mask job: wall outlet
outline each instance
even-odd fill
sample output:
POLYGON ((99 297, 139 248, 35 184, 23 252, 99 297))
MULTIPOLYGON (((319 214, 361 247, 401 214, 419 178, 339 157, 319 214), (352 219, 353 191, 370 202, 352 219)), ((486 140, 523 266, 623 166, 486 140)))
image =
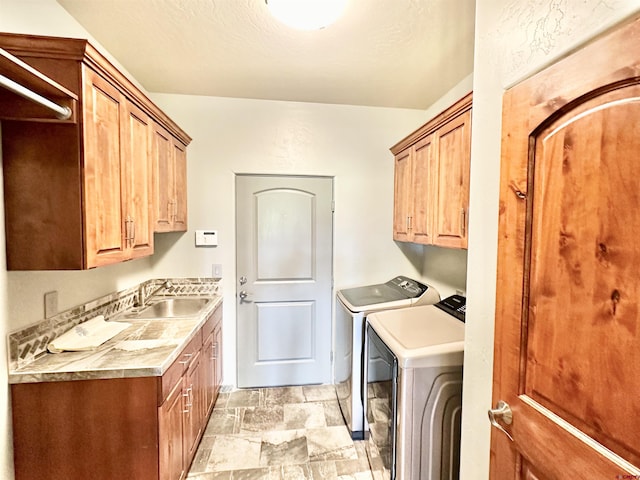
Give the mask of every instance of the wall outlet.
POLYGON ((58 291, 52 291, 44 294, 44 302, 45 318, 51 317, 58 313, 58 291))
POLYGON ((215 278, 222 278, 222 264, 213 264, 212 269, 212 276, 215 278))

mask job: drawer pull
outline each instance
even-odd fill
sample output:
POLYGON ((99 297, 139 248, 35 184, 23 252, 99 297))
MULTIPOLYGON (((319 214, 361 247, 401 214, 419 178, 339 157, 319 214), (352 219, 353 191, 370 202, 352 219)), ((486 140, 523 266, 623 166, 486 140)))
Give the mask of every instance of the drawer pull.
POLYGON ((192 353, 188 353, 183 355, 183 356, 187 358, 178 362, 183 365, 188 365, 190 362, 193 355, 192 353))

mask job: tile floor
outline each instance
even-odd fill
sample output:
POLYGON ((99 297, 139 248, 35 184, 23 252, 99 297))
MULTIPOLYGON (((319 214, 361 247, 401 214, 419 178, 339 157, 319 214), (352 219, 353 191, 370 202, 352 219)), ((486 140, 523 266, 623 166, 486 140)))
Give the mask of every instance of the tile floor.
POLYGON ((333 385, 250 389, 229 391, 220 394, 188 475, 187 480, 252 480, 256 479, 275 480, 298 480, 340 479, 373 480, 363 441, 352 440, 343 421, 333 385))

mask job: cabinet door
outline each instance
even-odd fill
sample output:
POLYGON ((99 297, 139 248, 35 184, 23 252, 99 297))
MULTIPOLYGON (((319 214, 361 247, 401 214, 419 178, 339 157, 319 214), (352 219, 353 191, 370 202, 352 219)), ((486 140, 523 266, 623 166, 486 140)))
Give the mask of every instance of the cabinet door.
POLYGON ((173 231, 187 231, 187 163, 186 146, 175 139, 173 143, 174 177, 174 208, 173 231))
POLYGON ((434 198, 436 203, 434 211, 435 218, 434 227, 435 237, 433 243, 440 246, 460 248, 467 248, 467 220, 469 192, 470 142, 471 120, 471 112, 467 111, 449 122, 437 131, 437 156, 438 160, 437 171, 437 192, 434 198))
POLYGON ((411 168, 412 148, 410 147, 395 156, 394 179, 394 206, 393 229, 393 239, 397 241, 410 241, 410 226, 411 218, 410 207, 411 185, 411 168))
POLYGON ((436 188, 435 181, 437 177, 437 165, 434 153, 434 133, 416 143, 413 149, 413 155, 411 169, 411 191, 413 196, 410 201, 411 220, 410 225, 410 238, 413 243, 428 244, 433 243, 433 201, 436 188))
POLYGON ((182 382, 182 378, 175 386, 159 410, 159 464, 160 480, 179 480, 185 477, 186 469, 183 460, 183 411, 184 407, 182 382))
POLYGON ((216 362, 214 340, 214 333, 213 331, 205 341, 203 348, 203 362, 205 402, 205 414, 208 414, 213 405, 215 395, 216 375, 216 362))
POLYGON ((185 465, 189 466, 194 455, 202 426, 202 406, 203 402, 201 398, 202 394, 202 371, 201 352, 197 351, 193 356, 187 372, 184 377, 183 390, 183 395, 185 402, 185 407, 183 421, 183 450, 185 461, 185 465))
POLYGON ((154 125, 153 146, 154 169, 155 227, 155 232, 165 232, 172 231, 174 212, 175 181, 174 179, 173 140, 171 136, 164 128, 157 124, 154 125))
POLYGON ((124 141, 122 157, 122 165, 124 192, 126 199, 125 205, 126 211, 123 229, 129 252, 130 258, 136 258, 153 254, 152 169, 153 165, 151 156, 152 124, 148 116, 129 101, 125 100, 125 116, 123 124, 123 135, 124 141))
POLYGON ((123 105, 124 99, 118 90, 93 71, 85 67, 84 86, 84 95, 85 106, 83 115, 84 141, 84 181, 86 256, 86 267, 90 268, 122 261, 128 258, 127 244, 123 230, 125 209, 121 180, 123 175, 121 163, 121 124, 125 115, 123 105))
POLYGON ((153 139, 153 156, 155 163, 154 197, 155 201, 155 232, 187 231, 186 146, 172 136, 161 126, 155 124, 153 139))

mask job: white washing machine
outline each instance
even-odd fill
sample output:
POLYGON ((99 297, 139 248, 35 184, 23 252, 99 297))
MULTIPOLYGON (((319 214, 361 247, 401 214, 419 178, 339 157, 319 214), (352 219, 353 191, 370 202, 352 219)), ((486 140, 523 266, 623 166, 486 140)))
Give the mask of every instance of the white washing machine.
POLYGON ((435 288, 404 276, 397 276, 385 283, 339 290, 336 296, 336 313, 335 358, 334 382, 342 414, 353 439, 363 439, 365 430, 364 405, 364 391, 363 360, 365 320, 370 313, 386 310, 404 308, 412 306, 433 304, 441 300, 435 288))
POLYGON ((461 420, 465 298, 455 295, 435 305, 372 313, 367 319, 366 338, 366 360, 367 391, 366 414, 369 426, 367 449, 372 469, 381 473, 384 479, 418 480, 459 478, 460 431, 461 420))

